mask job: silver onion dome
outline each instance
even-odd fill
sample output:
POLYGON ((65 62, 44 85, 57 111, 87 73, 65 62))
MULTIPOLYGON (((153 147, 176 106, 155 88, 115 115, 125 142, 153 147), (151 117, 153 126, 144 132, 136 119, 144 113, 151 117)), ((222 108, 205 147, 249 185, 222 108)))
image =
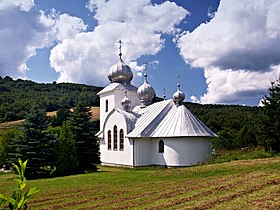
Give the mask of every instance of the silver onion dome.
POLYGON ((183 102, 185 98, 185 94, 180 90, 180 84, 177 84, 178 89, 177 90, 173 95, 173 100, 177 106, 178 106, 182 105, 182 101, 183 102))
POLYGON ((130 67, 126 64, 123 61, 121 57, 122 54, 120 52, 119 57, 120 55, 120 60, 114 65, 111 67, 108 73, 108 77, 110 81, 111 82, 115 82, 124 84, 126 83, 130 83, 130 82, 133 78, 133 74, 130 67))
POLYGON ((131 105, 131 101, 127 96, 127 90, 124 91, 125 96, 124 97, 121 101, 121 105, 122 105, 124 110, 127 111, 128 111, 131 105))
POLYGON ((139 88, 138 87, 137 94, 141 102, 141 106, 142 108, 148 106, 146 105, 150 105, 152 102, 153 97, 154 99, 155 93, 155 92, 152 86, 148 83, 147 78, 147 74, 144 74, 144 82, 139 88))

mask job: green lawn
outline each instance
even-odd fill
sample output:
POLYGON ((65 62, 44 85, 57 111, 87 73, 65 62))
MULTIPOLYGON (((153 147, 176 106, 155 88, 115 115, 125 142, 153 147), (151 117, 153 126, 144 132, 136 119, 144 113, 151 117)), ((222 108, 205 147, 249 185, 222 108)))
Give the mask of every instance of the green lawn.
MULTIPOLYGON (((131 208, 138 209, 205 209, 209 208, 214 209, 276 209, 280 207, 280 157, 273 158, 252 160, 240 160, 228 163, 206 165, 184 168, 140 168, 134 169, 107 167, 100 166, 99 172, 80 175, 48 179, 34 180, 28 181, 28 187, 36 186, 41 190, 29 201, 28 206, 32 209, 127 209, 131 208)), ((0 174, 0 193, 9 193, 13 190, 14 183, 12 174, 0 174)))

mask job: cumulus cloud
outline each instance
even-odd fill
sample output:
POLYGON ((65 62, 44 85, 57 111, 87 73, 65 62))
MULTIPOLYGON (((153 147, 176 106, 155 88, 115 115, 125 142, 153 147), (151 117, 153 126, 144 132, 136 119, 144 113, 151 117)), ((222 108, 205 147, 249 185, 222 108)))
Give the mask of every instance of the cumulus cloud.
MULTIPOLYGON (((1 48, 0 55, 0 75, 9 75, 16 78, 19 77, 24 77, 25 73, 28 68, 26 64, 27 59, 36 54, 36 48, 44 47, 49 44, 49 31, 48 27, 40 22, 40 13, 32 10, 28 11, 28 5, 21 4, 17 5, 7 3, 11 1, 4 1, 6 4, 5 6, 1 5, 0 16, 0 44, 1 48)), ((22 2, 28 2, 27 0, 22 2)))
POLYGON ((59 14, 54 10, 49 14, 45 14, 45 12, 40 10, 36 10, 33 0, 7 0, 5 1, 0 1, 0 45, 1 49, 0 54, 0 75, 4 76, 8 75, 14 78, 25 78, 26 71, 29 69, 26 63, 28 59, 36 54, 36 50, 39 49, 51 46, 54 42, 61 41, 68 38, 73 38, 78 33, 85 30, 86 26, 81 19, 64 14, 59 14))
POLYGON ((26 11, 26 12, 30 10, 34 5, 34 0, 3 0, 5 1, 0 1, 0 10, 2 10, 7 9, 15 7, 20 7, 18 8, 22 11, 26 11))
MULTIPOLYGON (((148 0, 129 1, 123 0, 90 0, 86 6, 90 11, 94 13, 94 18, 98 21, 98 25, 91 31, 80 33, 70 39, 65 39, 51 50, 50 61, 51 66, 60 74, 58 81, 80 82, 98 85, 104 85, 108 83, 106 76, 109 67, 118 61, 117 41, 120 39, 124 42, 122 50, 123 52, 123 60, 127 63, 144 55, 154 55, 164 48, 164 41, 160 34, 167 33, 172 34, 176 29, 176 25, 182 21, 189 12, 173 3, 168 1, 158 5, 154 5, 148 0)), ((136 70, 140 67, 135 66, 136 70)))
POLYGON ((261 97, 272 76, 273 77, 279 72, 279 68, 275 68, 280 64, 280 27, 279 22, 280 2, 275 0, 259 0, 255 1, 247 0, 221 0, 219 7, 214 17, 207 23, 203 23, 192 32, 186 32, 179 38, 178 45, 181 54, 185 61, 193 67, 205 68, 205 75, 208 86, 207 93, 200 98, 201 103, 230 103, 250 97, 261 97))

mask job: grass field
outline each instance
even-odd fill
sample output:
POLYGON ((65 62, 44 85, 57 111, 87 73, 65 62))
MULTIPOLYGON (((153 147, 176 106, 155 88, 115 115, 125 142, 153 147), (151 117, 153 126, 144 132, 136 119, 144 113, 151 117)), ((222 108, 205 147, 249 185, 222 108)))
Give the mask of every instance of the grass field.
POLYGON ((23 121, 24 120, 17 120, 19 121, 14 121, 10 122, 0 123, 0 136, 3 135, 4 132, 10 129, 18 129, 20 128, 23 121))
MULTIPOLYGON (((138 168, 134 169, 106 167, 100 166, 99 172, 87 174, 49 179, 35 180, 28 181, 28 187, 37 186, 41 191, 31 199, 28 205, 32 209, 210 209, 278 209, 280 206, 280 158, 272 158, 252 160, 240 160, 228 163, 214 164, 184 168, 138 168)), ((0 192, 10 193, 13 188, 14 183, 12 179, 14 175, 10 174, 0 175, 0 192)))

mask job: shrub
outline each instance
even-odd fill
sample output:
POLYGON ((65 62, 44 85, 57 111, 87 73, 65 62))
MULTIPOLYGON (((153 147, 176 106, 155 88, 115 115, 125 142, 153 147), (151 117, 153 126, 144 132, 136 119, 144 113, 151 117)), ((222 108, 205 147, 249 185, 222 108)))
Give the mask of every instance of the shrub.
POLYGON ((4 203, 8 203, 9 207, 9 209, 15 210, 22 209, 27 209, 27 202, 32 195, 36 194, 39 191, 36 186, 30 189, 24 193, 26 185, 26 179, 24 175, 28 159, 24 162, 22 162, 20 158, 18 162, 19 163, 19 167, 15 164, 13 164, 17 174, 17 178, 13 179, 16 181, 17 186, 14 191, 13 190, 12 196, 9 196, 4 194, 0 194, 0 206, 2 206, 6 204, 4 203))

